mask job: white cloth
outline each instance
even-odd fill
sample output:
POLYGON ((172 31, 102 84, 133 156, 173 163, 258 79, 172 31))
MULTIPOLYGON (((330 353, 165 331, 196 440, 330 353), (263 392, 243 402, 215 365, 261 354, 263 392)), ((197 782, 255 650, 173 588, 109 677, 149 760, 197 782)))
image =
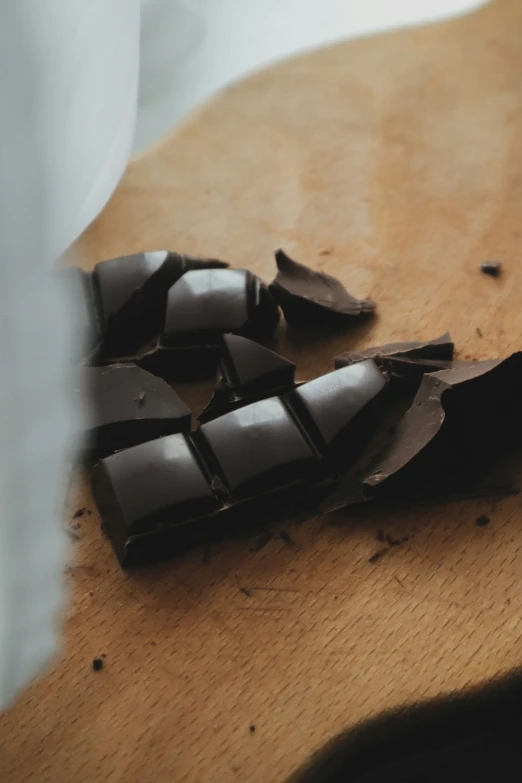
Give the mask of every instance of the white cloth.
MULTIPOLYGON (((131 149, 136 115, 140 37, 140 0, 0 0, 0 322, 0 511, 0 706, 6 706, 58 648, 64 540, 60 525, 64 483, 71 452, 71 434, 78 421, 69 356, 74 339, 74 304, 49 273, 49 266, 104 206, 123 172, 131 149)), ((143 55, 137 147, 154 140, 190 108, 229 81, 272 60, 349 35, 469 9, 475 0, 145 0, 141 46, 143 55)))

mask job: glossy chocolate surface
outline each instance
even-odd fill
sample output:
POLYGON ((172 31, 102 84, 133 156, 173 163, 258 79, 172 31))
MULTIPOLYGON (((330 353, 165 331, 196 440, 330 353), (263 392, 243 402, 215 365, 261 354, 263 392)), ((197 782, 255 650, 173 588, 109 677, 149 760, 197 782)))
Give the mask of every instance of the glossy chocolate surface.
POLYGON ((261 345, 241 336, 226 333, 223 337, 221 365, 224 383, 230 388, 237 392, 253 389, 254 390, 275 388, 292 385, 294 381, 295 364, 287 359, 261 345))
POLYGON ((202 423, 225 413, 266 397, 277 395, 294 388, 295 364, 287 359, 257 343, 241 336, 228 334, 223 336, 221 358, 216 385, 211 398, 199 418, 202 423))
POLYGON ((212 259, 197 259, 166 251, 154 251, 124 256, 104 261, 96 265, 93 274, 99 301, 101 316, 105 331, 102 354, 116 356, 124 355, 136 350, 144 342, 159 334, 164 319, 168 291, 189 269, 226 268, 226 263, 212 259))
POLYGON ((296 414, 303 422, 305 427, 315 442, 320 453, 325 453, 340 436, 344 436, 347 430, 361 412, 385 390, 387 384, 385 377, 371 359, 360 363, 334 371, 302 385, 287 396, 296 414))
POLYGON ((164 381, 140 368, 132 365, 110 365, 101 367, 83 367, 80 372, 80 385, 84 390, 89 408, 88 415, 89 428, 84 435, 84 449, 96 454, 106 454, 172 433, 191 430, 191 413, 176 393, 164 381))
POLYGON ((121 451, 100 461, 93 471, 93 492, 109 535, 126 537, 160 528, 165 521, 172 525, 182 524, 186 520, 215 510, 220 504, 192 449, 188 437, 182 434, 174 434, 121 451))
POLYGON ((258 278, 246 270, 231 269, 223 270, 212 269, 190 271, 179 280, 170 290, 168 294, 165 322, 161 342, 163 346, 193 345, 217 342, 223 333, 228 332, 254 335, 258 332, 270 334, 278 320, 277 308, 258 278))
POLYGON ((307 471, 317 460, 316 454, 285 406, 279 398, 274 397, 256 402, 224 415, 201 426, 199 431, 213 454, 218 472, 233 496, 244 497, 303 478, 307 471))
POLYGON ((334 372, 300 387, 302 398, 295 398, 295 392, 260 400, 209 421, 183 440, 181 436, 171 436, 123 451, 100 463, 93 477, 93 487, 102 518, 121 563, 129 565, 183 551, 200 541, 203 534, 218 537, 232 524, 245 529, 253 519, 268 513, 273 520, 286 503, 310 505, 311 496, 323 493, 332 485, 337 468, 365 444, 377 418, 375 405, 386 388, 386 380, 372 361, 334 372), (166 452, 163 447, 168 441, 175 445, 166 452), (200 511, 208 501, 209 511, 200 511), (192 490, 195 481, 199 492, 192 490))

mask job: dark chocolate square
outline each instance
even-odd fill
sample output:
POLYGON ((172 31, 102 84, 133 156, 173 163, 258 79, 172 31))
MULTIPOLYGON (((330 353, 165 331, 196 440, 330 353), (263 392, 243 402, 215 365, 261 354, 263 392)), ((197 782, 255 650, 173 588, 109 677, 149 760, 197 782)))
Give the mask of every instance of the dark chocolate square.
POLYGON ((161 379, 134 365, 110 365, 106 366, 81 368, 80 378, 89 408, 85 447, 100 456, 166 435, 190 430, 192 414, 173 389, 161 379))
POLYGON ((272 397, 251 404, 226 414, 201 426, 200 431, 211 450, 226 484, 234 497, 247 497, 259 492, 274 489, 303 478, 318 459, 280 398, 272 397))
POLYGON ((131 535, 153 531, 167 525, 177 525, 218 508, 220 504, 195 456, 188 438, 182 434, 174 434, 121 451, 100 461, 93 471, 93 492, 101 514, 102 520, 118 552, 122 549, 117 543, 131 535))
POLYGON ((248 271, 233 269, 210 269, 189 271, 173 285, 168 294, 165 324, 162 342, 166 345, 185 343, 196 343, 209 338, 217 338, 221 333, 240 331, 249 320, 249 287, 253 279, 248 271))

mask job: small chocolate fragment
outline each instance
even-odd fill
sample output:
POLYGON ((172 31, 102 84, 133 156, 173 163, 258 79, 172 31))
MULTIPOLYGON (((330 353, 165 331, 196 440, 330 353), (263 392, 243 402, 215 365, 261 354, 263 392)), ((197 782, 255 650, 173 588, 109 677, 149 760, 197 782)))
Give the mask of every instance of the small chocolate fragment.
POLYGON ((86 393, 87 403, 90 407, 88 419, 89 429, 84 434, 87 438, 86 448, 97 455, 103 455, 169 434, 190 430, 192 414, 179 397, 164 381, 140 368, 132 365, 110 365, 99 367, 86 367, 81 369, 80 378, 86 393))
POLYGON ((229 334, 223 336, 223 357, 222 362, 224 381, 229 387, 239 392, 250 390, 271 389, 292 386, 294 382, 295 364, 265 347, 240 336, 229 334))
POLYGON ((490 523, 490 518, 486 515, 480 515, 476 520, 476 524, 479 526, 486 526, 490 523))
POLYGON ((92 669, 96 672, 98 672, 102 670, 104 666, 104 661, 100 658, 94 658, 92 662, 92 669))
POLYGON ((348 293, 340 281, 329 275, 312 270, 305 266, 290 259, 282 250, 278 250, 275 255, 279 273, 269 287, 270 292, 283 311, 287 323, 293 326, 341 326, 358 319, 362 316, 373 314, 375 310, 375 304, 368 300, 359 300, 348 293))
POLYGON ((100 355, 114 357, 130 355, 136 352, 141 345, 159 334, 164 319, 168 291, 187 271, 195 269, 226 268, 229 264, 213 259, 195 259, 188 256, 161 250, 119 257, 100 262, 94 267, 93 278, 100 305, 101 316, 104 326, 104 337, 100 355))
POLYGON ((437 483, 449 478, 454 479, 458 471, 475 470, 488 462, 492 456, 507 448, 520 437, 522 425, 522 352, 518 352, 506 359, 480 362, 455 362, 453 368, 429 375, 425 375, 412 405, 400 423, 388 447, 377 459, 363 481, 364 494, 369 498, 409 487, 416 491, 422 482, 437 483))
POLYGON ((481 272, 490 276, 496 277, 500 275, 502 266, 500 261, 487 261, 480 264, 480 268, 481 272))
POLYGON ((374 360, 380 368, 388 372, 391 378, 418 385, 422 379, 423 374, 450 368, 454 353, 454 344, 448 331, 443 335, 432 340, 421 342, 398 342, 370 348, 354 352, 345 352, 335 357, 334 364, 336 368, 352 365, 370 358, 374 360))
POLYGON ((82 361, 90 357, 97 347, 101 336, 101 327, 95 300, 92 277, 91 273, 87 273, 76 267, 61 269, 57 273, 69 288, 74 301, 75 329, 78 339, 77 347, 75 347, 75 360, 82 361))
POLYGON ((376 551, 373 555, 369 557, 368 561, 370 564, 374 564, 380 560, 389 550, 387 549, 381 549, 377 551, 376 551))
POLYGON ((209 402, 199 417, 201 423, 264 397, 278 395, 295 387, 294 375, 295 364, 253 341, 237 335, 223 335, 222 354, 216 387, 209 402))

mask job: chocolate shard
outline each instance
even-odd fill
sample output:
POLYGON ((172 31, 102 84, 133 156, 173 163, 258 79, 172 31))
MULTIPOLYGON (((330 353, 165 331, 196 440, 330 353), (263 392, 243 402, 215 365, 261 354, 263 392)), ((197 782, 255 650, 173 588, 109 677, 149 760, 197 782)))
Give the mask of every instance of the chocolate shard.
POLYGON ((522 427, 522 352, 517 352, 508 358, 478 362, 454 362, 452 368, 431 374, 425 375, 412 405, 400 423, 385 451, 377 458, 363 479, 363 492, 366 497, 377 497, 404 491, 408 486, 413 492, 424 484, 436 484, 483 467, 520 439, 522 427))
POLYGON ((244 337, 229 334, 223 336, 221 358, 216 386, 209 402, 199 417, 201 423, 264 397, 278 395, 295 387, 295 364, 274 352, 244 337))
POLYGON ((449 332, 433 340, 422 342, 398 342, 352 352, 345 352, 335 357, 334 364, 337 368, 352 365, 370 358, 374 360, 380 368, 388 373, 392 381, 400 381, 412 386, 418 386, 424 374, 451 368, 454 352, 454 345, 449 332))
MULTIPOLYGON (((182 526, 187 520, 211 513, 221 506, 221 502, 211 488, 210 483, 195 454, 189 438, 182 434, 175 434, 126 449, 102 460, 95 466, 92 477, 93 494, 101 515, 104 528, 122 565, 132 565, 131 545, 134 537, 161 531, 164 526, 182 526)), ((178 542, 180 548, 183 535, 178 542)))
POLYGON ((362 364, 331 373, 322 384, 312 383, 299 404, 285 396, 260 400, 208 422, 191 434, 169 436, 121 451, 100 462, 93 474, 93 491, 106 530, 122 565, 138 564, 184 551, 193 545, 222 537, 232 531, 245 533, 254 522, 278 519, 299 505, 307 509, 336 484, 334 452, 344 456, 344 447, 349 453, 361 448, 368 436, 369 422, 364 430, 355 425, 364 407, 371 409, 387 383, 372 361, 362 364))
POLYGON ((82 433, 86 453, 100 456, 169 434, 191 430, 191 413, 176 393, 161 379, 133 365, 111 365, 99 367, 85 367, 80 369, 80 386, 84 389, 89 410, 88 429, 82 433))
POLYGON ((502 270, 502 265, 500 261, 487 261, 480 264, 480 268, 481 272, 487 275, 495 277, 499 276, 502 270))
POLYGON ((162 250, 119 257, 100 262, 94 268, 93 277, 99 303, 104 330, 104 338, 100 353, 104 356, 118 357, 132 354, 145 342, 159 334, 164 319, 168 291, 187 271, 196 269, 225 268, 229 265, 216 259, 199 259, 162 250))
POLYGON ((287 323, 293 326, 342 326, 360 318, 375 313, 375 304, 369 300, 360 300, 352 296, 337 279, 327 274, 315 271, 289 258, 281 249, 275 253, 278 272, 276 277, 269 287, 270 292, 283 311, 287 323))
POLYGON ((220 358, 223 332, 231 332, 257 339, 262 339, 271 335, 279 319, 278 308, 262 281, 247 270, 229 269, 190 270, 169 290, 164 327, 159 340, 136 358, 136 363, 167 380, 190 379, 207 376, 216 372, 220 358))
POLYGON ((334 371, 302 385, 285 396, 285 400, 313 442, 315 447, 322 457, 334 463, 338 469, 344 469, 351 464, 362 448, 375 424, 379 407, 382 403, 387 387, 387 379, 372 360, 366 360, 355 365, 334 371))
POLYGON ((74 358, 78 361, 86 360, 91 356, 98 346, 101 335, 101 326, 94 294, 92 274, 75 267, 60 269, 57 273, 68 287, 74 302, 75 326, 78 337, 76 354, 74 358))
POLYGON ((392 358, 414 360, 453 360, 454 346, 450 333, 447 332, 436 339, 425 341, 397 342, 369 348, 358 351, 348 351, 335 357, 334 364, 336 368, 347 366, 368 359, 378 362, 385 358, 392 358))
POLYGON ((226 334, 223 338, 223 350, 222 365, 224 373, 224 380, 230 388, 240 391, 251 389, 269 389, 290 386, 294 383, 295 364, 287 359, 263 346, 238 335, 226 334))

